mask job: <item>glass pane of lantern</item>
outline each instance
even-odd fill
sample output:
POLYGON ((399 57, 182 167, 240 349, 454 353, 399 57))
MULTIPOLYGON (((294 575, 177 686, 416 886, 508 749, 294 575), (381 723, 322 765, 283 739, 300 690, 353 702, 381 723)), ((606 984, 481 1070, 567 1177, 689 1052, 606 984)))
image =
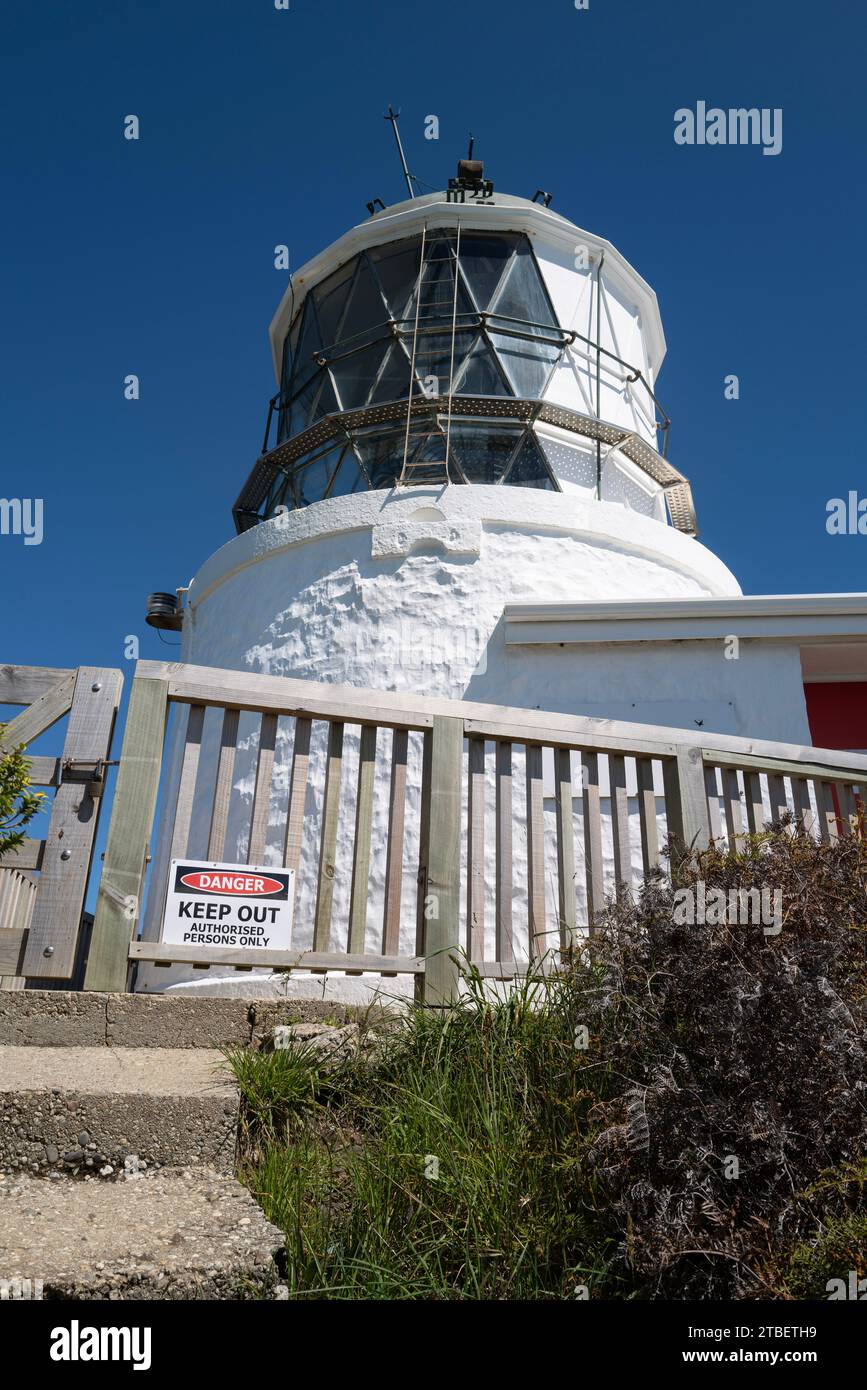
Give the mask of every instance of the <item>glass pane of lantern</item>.
POLYGON ((296 393, 301 385, 319 368, 316 359, 321 343, 313 302, 309 296, 303 310, 304 316, 293 357, 290 389, 292 394, 296 393))
POLYGON ((499 314, 543 325, 557 326, 557 320, 536 266, 527 237, 521 237, 516 256, 508 275, 504 286, 492 308, 499 314))
POLYGON ((340 407, 328 372, 323 370, 323 378, 321 391, 316 401, 311 415, 310 424, 327 415, 338 412, 340 407))
POLYGON ((456 424, 453 419, 451 430, 451 446, 469 483, 496 484, 504 474, 522 433, 520 429, 484 424, 456 424))
POLYGON ((328 495, 332 497, 348 495, 368 489, 368 485, 361 470, 356 456, 351 447, 347 446, 328 495))
POLYGON ((415 238, 410 241, 403 241, 375 249, 368 253, 373 263, 392 316, 397 321, 408 319, 410 312, 410 304, 416 288, 420 264, 421 238, 415 238))
MULTIPOLYGON (((419 335, 416 350, 416 376, 429 396, 443 396, 449 393, 452 376, 452 332, 419 335)), ((454 379, 456 380, 474 342, 474 334, 457 332, 454 336, 454 379)))
POLYGON ((428 241, 425 252, 425 263, 421 281, 419 320, 421 326, 434 322, 451 318, 454 295, 454 241, 445 237, 428 241))
POLYGON ((360 257, 346 312, 340 330, 340 343, 348 348, 387 334, 388 311, 366 257, 360 257))
POLYGON ((499 236, 471 233, 462 233, 460 251, 460 264, 478 308, 482 310, 487 309, 501 280, 503 271, 518 241, 518 237, 514 235, 499 236))
POLYGON ((420 484, 445 481, 446 437, 445 430, 441 425, 432 425, 417 441, 411 440, 408 458, 414 466, 407 476, 408 481, 413 484, 420 484))
POLYGON ((390 486, 399 472, 402 465, 403 455, 403 446, 396 430, 366 435, 353 438, 353 446, 374 489, 390 486))
POLYGON ((298 338, 302 330, 305 316, 305 305, 303 304, 295 316, 284 344, 281 377, 281 388, 284 395, 289 396, 291 389, 291 384, 294 366, 297 355, 298 338))
POLYGON ((552 369, 562 350, 554 345, 540 342, 534 337, 522 338, 493 333, 491 335, 501 365, 505 368, 516 395, 523 398, 539 398, 543 393, 552 369))
POLYGON ((278 414, 277 437, 278 443, 283 443, 290 436, 291 430, 291 408, 288 403, 284 404, 281 402, 278 407, 278 414))
POLYGON ((373 389, 378 373, 391 346, 388 339, 380 343, 351 352, 340 360, 332 363, 330 369, 343 410, 356 409, 366 404, 373 389))
POLYGON ((283 347, 283 357, 282 361, 280 382, 282 396, 287 397, 290 391, 292 368, 292 351, 288 336, 283 347))
POLYGON ((293 478, 298 506, 303 506, 322 499, 332 475, 339 461, 342 445, 321 455, 309 463, 294 471, 293 478))
POLYGON ((312 416, 324 373, 321 371, 297 393, 284 415, 288 423, 288 435, 295 435, 307 428, 312 416))
MULTIPOLYGON (((453 239, 440 238, 428 244, 426 251, 424 272, 422 276, 420 303, 418 319, 420 328, 440 326, 451 328, 453 317, 456 312, 458 328, 475 325, 477 315, 463 282, 459 280, 456 305, 455 300, 455 243, 453 239)), ((416 297, 413 293, 408 315, 414 322, 416 297)))
POLYGON ((376 382, 372 384, 371 402, 381 402, 405 399, 408 395, 410 379, 410 358, 398 342, 389 347, 381 374, 376 382))
MULTIPOLYGON (((401 423, 389 429, 368 432, 354 436, 353 445, 375 490, 392 486, 402 470, 406 437, 405 424, 401 423)), ((430 425, 417 425, 411 430, 407 457, 411 460, 429 432, 430 425)))
POLYGON ((275 482, 263 510, 263 515, 268 518, 274 515, 278 506, 284 506, 290 509, 295 508, 295 501, 290 479, 281 473, 275 482))
POLYGON ((513 394, 510 387, 497 363, 494 353, 482 336, 478 335, 473 350, 465 362, 465 369, 460 377, 456 371, 455 391, 466 395, 506 396, 513 394))
POLYGON ((341 319, 349 294, 352 280, 357 264, 357 258, 353 258, 318 286, 313 292, 321 336, 322 347, 332 347, 339 339, 341 319))
POLYGON ((504 479, 503 486, 522 486, 548 490, 556 490, 532 432, 528 432, 515 460, 504 479))
POLYGON ((324 370, 320 369, 316 376, 310 381, 292 401, 288 411, 284 413, 284 420, 288 417, 288 433, 293 436, 307 428, 325 415, 336 412, 339 408, 330 379, 324 370))

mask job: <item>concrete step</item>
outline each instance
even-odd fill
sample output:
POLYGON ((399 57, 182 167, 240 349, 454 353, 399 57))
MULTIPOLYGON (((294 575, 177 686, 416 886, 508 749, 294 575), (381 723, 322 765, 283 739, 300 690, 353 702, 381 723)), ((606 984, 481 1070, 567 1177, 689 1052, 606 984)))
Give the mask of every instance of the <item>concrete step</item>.
POLYGON ((164 1170, 126 1181, 48 1179, 8 1174, 0 1180, 0 1273, 15 1297, 16 1281, 31 1281, 31 1296, 74 1300, 237 1299, 272 1296, 278 1277, 275 1256, 283 1242, 280 1232, 268 1222, 248 1192, 233 1179, 208 1171, 189 1172, 164 1170))
POLYGON ((110 1167, 116 1172, 123 1171, 126 1158, 134 1156, 147 1166, 206 1166, 221 1172, 232 1171, 239 1103, 238 1092, 218 1050, 204 1049, 118 1048, 101 1046, 0 1046, 0 1170, 84 1174, 110 1167))
POLYGON ((222 1045, 248 1045, 277 1025, 293 1022, 349 1022, 366 1011, 352 1006, 318 1000, 257 1001, 232 998, 211 998, 170 995, 115 994, 30 989, 19 991, 0 991, 0 1046, 157 1048, 168 1049, 213 1048, 222 1045))

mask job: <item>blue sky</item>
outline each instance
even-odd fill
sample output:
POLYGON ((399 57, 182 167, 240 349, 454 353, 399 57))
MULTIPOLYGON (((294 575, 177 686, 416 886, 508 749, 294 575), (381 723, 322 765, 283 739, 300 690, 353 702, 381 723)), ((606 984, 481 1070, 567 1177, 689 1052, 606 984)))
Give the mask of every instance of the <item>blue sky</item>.
POLYGON ((825 501, 854 487, 867 494, 863 326, 865 322, 863 12, 853 3, 595 0, 581 13, 571 0, 471 0, 437 4, 296 0, 282 13, 269 0, 77 3, 5 1, 2 20, 3 236, 2 496, 44 498, 44 541, 38 547, 0 536, 4 662, 121 665, 127 635, 139 636, 142 657, 170 653, 143 621, 146 592, 185 583, 209 554, 233 534, 230 507, 259 449, 268 397, 275 390, 265 329, 287 280, 273 265, 273 246, 286 242, 295 267, 362 217, 370 197, 397 202, 403 189, 384 109, 402 106, 402 132, 413 171, 429 185, 442 188, 473 129, 488 173, 502 191, 554 190, 553 208, 614 242, 658 291, 669 348, 658 393, 672 419, 671 458, 693 483, 702 535, 752 593, 865 590, 867 537, 830 537, 825 530, 825 501), (673 140, 673 112, 702 99, 710 105, 784 108, 783 151, 767 158, 756 147, 678 147, 673 140), (139 142, 123 139, 123 118, 133 112, 142 122, 139 142), (122 397, 126 373, 141 377, 141 400, 122 397), (739 375, 741 400, 724 400, 723 378, 739 375), (424 117, 440 117, 440 142, 423 139, 424 117))

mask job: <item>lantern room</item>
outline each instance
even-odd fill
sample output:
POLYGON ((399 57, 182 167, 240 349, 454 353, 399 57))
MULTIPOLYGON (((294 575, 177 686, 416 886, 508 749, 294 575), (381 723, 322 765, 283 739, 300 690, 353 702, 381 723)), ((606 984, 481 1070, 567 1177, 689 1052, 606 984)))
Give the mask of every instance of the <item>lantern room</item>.
POLYGON ((278 391, 269 404, 264 448, 234 507, 239 532, 284 511, 356 492, 429 484, 515 487, 574 494, 614 503, 692 535, 696 528, 689 484, 667 459, 669 421, 654 390, 665 347, 655 293, 610 243, 584 232, 551 209, 523 198, 493 194, 481 200, 454 202, 443 192, 386 208, 347 234, 293 276, 270 329, 278 391))

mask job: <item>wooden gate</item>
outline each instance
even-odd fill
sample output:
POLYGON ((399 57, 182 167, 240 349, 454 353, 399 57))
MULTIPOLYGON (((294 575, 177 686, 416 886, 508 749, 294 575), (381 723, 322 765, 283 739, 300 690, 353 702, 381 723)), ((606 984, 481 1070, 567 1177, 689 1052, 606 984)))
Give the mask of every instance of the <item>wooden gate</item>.
POLYGON ((0 668, 0 704, 26 707, 0 733, 0 750, 26 746, 66 716, 66 734, 61 755, 31 757, 30 785, 53 790, 49 826, 44 840, 28 839, 0 862, 0 988, 21 988, 25 978, 38 982, 68 980, 75 974, 86 890, 92 862, 106 772, 123 679, 119 670, 89 667, 63 669, 6 665, 0 668))

